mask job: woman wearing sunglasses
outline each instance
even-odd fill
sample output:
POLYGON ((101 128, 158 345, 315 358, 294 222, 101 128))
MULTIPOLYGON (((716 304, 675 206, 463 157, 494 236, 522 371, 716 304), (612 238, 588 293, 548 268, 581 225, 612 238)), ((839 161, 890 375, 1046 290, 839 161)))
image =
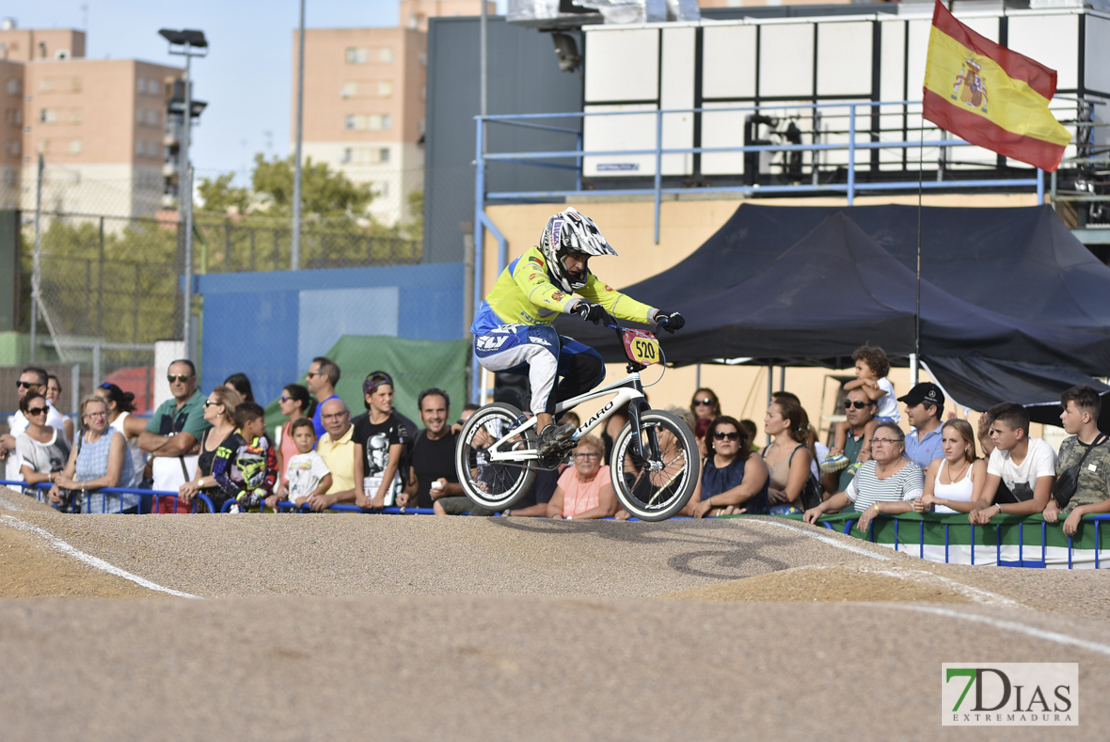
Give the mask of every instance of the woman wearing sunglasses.
POLYGON ((712 419, 717 417, 721 414, 720 411, 719 399, 713 390, 706 388, 699 388, 695 393, 690 405, 690 410, 694 415, 695 419, 700 419, 705 418, 712 419))
POLYGON ((768 514, 768 471, 761 457, 752 455, 749 440, 736 419, 726 416, 715 418, 707 433, 708 456, 703 465, 702 476, 691 500, 696 503, 693 512, 695 518, 742 513, 768 514))
MULTIPOLYGON (((20 401, 20 409, 27 421, 27 426, 22 434, 17 436, 15 454, 21 462, 21 477, 30 485, 45 483, 53 483, 56 475, 63 470, 69 457, 70 448, 64 435, 54 428, 46 424, 48 409, 46 397, 37 392, 28 392, 20 401)), ((36 496, 35 487, 28 487, 23 491, 30 496, 36 496)))
POLYGON ((872 441, 872 458, 863 464, 849 483, 845 491, 835 494, 820 505, 805 512, 804 520, 812 525, 821 514, 838 511, 850 505, 860 514, 857 526, 860 530, 866 532, 872 519, 879 514, 889 515, 908 512, 913 509, 912 501, 922 496, 924 485, 924 474, 917 464, 904 457, 905 446, 903 433, 894 422, 884 421, 877 424, 872 441))
MULTIPOLYGON (((202 435, 195 479, 183 483, 178 490, 179 500, 188 505, 200 491, 216 492, 217 483, 213 475, 213 467, 218 449, 234 435, 237 427, 234 420, 234 414, 241 401, 237 392, 225 386, 219 386, 213 390, 204 403, 204 419, 210 426, 202 435)), ((218 512, 225 498, 212 498, 218 512)))
POLYGON ((56 476, 48 497, 53 503, 63 504, 62 488, 80 494, 81 513, 115 513, 138 512, 139 495, 102 493, 97 490, 122 486, 131 481, 132 467, 124 436, 109 425, 110 412, 107 403, 99 396, 91 395, 81 401, 80 414, 81 430, 78 434, 64 471, 56 476))
POLYGON ((276 491, 279 495, 288 484, 285 474, 287 462, 299 453, 290 431, 292 423, 299 419, 312 416, 314 408, 308 389, 301 384, 290 384, 285 387, 279 400, 280 411, 288 420, 275 431, 274 446, 280 480, 276 491))

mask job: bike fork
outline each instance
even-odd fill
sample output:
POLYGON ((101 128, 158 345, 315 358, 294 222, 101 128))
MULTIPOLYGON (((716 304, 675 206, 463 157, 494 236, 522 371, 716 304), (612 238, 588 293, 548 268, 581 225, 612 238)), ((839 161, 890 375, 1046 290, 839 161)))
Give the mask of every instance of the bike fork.
POLYGON ((630 401, 628 406, 629 422, 633 439, 633 447, 631 453, 637 466, 647 468, 652 460, 659 460, 661 456, 656 432, 654 428, 648 430, 646 442, 640 435, 641 428, 640 423, 641 413, 650 410, 650 406, 645 398, 638 398, 630 401))

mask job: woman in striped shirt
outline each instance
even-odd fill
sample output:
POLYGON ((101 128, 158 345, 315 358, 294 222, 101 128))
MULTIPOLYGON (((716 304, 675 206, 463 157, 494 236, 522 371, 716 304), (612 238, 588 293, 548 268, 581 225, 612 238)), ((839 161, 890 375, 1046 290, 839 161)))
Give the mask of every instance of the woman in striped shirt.
POLYGON ((905 443, 904 434, 894 422, 884 421, 877 426, 872 441, 872 460, 864 463, 845 491, 834 495, 820 505, 805 512, 804 518, 807 523, 814 523, 819 516, 827 512, 836 512, 852 503, 860 516, 857 527, 866 532, 872 518, 880 514, 890 515, 912 511, 911 501, 920 497, 924 487, 924 476, 920 467, 904 457, 905 443))

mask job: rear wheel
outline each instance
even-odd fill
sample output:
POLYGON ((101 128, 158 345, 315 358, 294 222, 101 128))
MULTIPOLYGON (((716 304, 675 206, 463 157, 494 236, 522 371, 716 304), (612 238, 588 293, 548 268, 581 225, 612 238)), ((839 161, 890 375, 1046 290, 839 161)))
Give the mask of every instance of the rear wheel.
MULTIPOLYGON (((492 403, 481 408, 468 419, 459 434, 456 449, 455 465, 460 484, 464 492, 473 503, 487 509, 497 511, 509 508, 527 492, 535 477, 536 460, 517 462, 491 460, 492 447, 515 426, 521 413, 516 407, 503 403, 492 403)), ((506 440, 498 451, 535 450, 536 436, 533 427, 521 435, 506 440)))
POLYGON ((641 459, 637 451, 631 420, 618 434, 613 447, 611 474, 612 482, 616 495, 624 507, 632 516, 645 521, 660 521, 674 516, 684 508, 692 495, 700 475, 700 462, 696 442, 689 428, 675 414, 651 409, 640 416, 640 436, 646 460, 641 459))

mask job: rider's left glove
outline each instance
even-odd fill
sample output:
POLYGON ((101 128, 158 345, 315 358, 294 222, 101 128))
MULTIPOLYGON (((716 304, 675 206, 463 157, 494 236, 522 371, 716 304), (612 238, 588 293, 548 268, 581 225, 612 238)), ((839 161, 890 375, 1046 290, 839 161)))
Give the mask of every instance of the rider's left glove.
POLYGON ((683 327, 685 323, 683 316, 678 311, 668 312, 657 310, 655 314, 655 322, 661 327, 672 334, 683 327))

